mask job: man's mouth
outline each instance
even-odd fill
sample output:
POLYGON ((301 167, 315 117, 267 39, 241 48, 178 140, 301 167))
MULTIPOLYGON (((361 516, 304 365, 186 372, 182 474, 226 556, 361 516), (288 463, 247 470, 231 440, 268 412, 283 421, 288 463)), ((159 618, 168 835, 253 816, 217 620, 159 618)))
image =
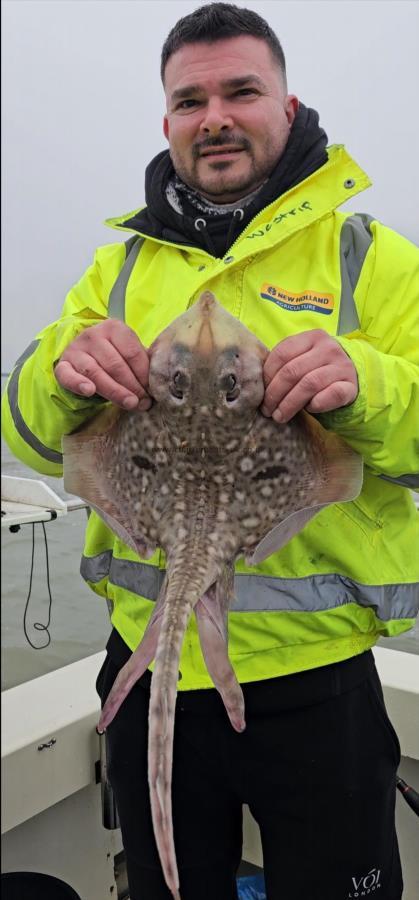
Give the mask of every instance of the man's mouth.
POLYGON ((224 147, 214 147, 208 148, 202 151, 200 155, 202 157, 208 157, 233 156, 243 152, 244 148, 235 146, 233 147, 226 146, 224 147))

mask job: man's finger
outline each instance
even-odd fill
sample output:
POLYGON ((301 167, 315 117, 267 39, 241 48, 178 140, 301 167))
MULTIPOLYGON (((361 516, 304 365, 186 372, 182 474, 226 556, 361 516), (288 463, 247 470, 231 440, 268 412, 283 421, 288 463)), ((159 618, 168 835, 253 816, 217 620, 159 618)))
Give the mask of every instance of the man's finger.
POLYGON ((94 391, 102 397, 125 409, 132 409, 138 406, 139 399, 136 394, 117 382, 103 370, 93 357, 82 351, 78 351, 73 348, 71 352, 71 360, 61 360, 55 370, 56 377, 63 386, 77 394, 86 395, 87 391, 83 390, 82 385, 90 383, 94 384, 94 391), (71 366, 71 371, 68 367, 64 373, 64 381, 62 380, 61 371, 62 366, 71 366))
MULTIPOLYGON (((74 348, 85 351, 94 358, 100 359, 103 363, 105 370, 112 374, 105 360, 104 353, 115 353, 117 357, 122 359, 127 367, 126 371, 130 371, 138 384, 146 391, 148 384, 149 362, 149 355, 146 349, 141 343, 135 332, 128 326, 119 320, 109 319, 100 324, 86 329, 73 343, 67 350, 64 359, 69 349, 72 353, 74 348)), ((132 384, 127 383, 126 386, 132 389, 132 384)))
POLYGON ((315 346, 309 351, 289 360, 288 362, 284 363, 274 376, 266 388, 263 402, 262 411, 265 415, 271 415, 273 411, 294 386, 295 386, 305 377, 310 378, 310 373, 322 367, 327 363, 324 357, 324 349, 315 346))
MULTIPOLYGON (((302 378, 300 382, 289 391, 278 404, 272 414, 273 420, 287 422, 298 412, 310 403, 316 395, 333 385, 338 380, 339 376, 334 365, 326 365, 309 372, 302 378)), ((340 391, 335 392, 338 400, 338 393, 340 402, 340 391)), ((335 406, 342 405, 339 401, 335 406)), ((345 382, 337 382, 344 384, 345 382)))
POLYGON ((319 339, 319 335, 324 338, 325 333, 318 330, 313 330, 290 336, 282 341, 270 352, 265 361, 263 369, 263 375, 266 388, 274 376, 284 365, 296 357, 306 353, 313 348, 319 339))
POLYGON ((149 367, 149 356, 145 347, 142 345, 134 331, 125 325, 122 330, 116 329, 112 333, 110 340, 113 346, 123 359, 124 359, 139 383, 146 388, 148 387, 149 367))
POLYGON ((73 393, 85 396, 92 396, 96 391, 96 387, 93 381, 85 376, 81 376, 74 368, 70 361, 64 360, 60 360, 54 368, 54 372, 56 379, 61 386, 73 393))
POLYGON ((314 396, 311 401, 306 407, 308 412, 313 413, 327 412, 343 406, 347 406, 355 400, 357 395, 357 389, 351 382, 343 381, 337 381, 314 396))
MULTIPOLYGON (((93 357, 96 363, 111 379, 130 392, 141 398, 146 395, 146 391, 143 385, 136 377, 129 364, 116 348, 110 340, 105 341, 101 340, 95 347, 91 346, 90 356, 93 357)), ((71 361, 77 370, 82 371, 78 362, 76 353, 80 352, 74 348, 72 351, 71 361)), ((96 381, 96 376, 88 371, 85 373, 96 381)))

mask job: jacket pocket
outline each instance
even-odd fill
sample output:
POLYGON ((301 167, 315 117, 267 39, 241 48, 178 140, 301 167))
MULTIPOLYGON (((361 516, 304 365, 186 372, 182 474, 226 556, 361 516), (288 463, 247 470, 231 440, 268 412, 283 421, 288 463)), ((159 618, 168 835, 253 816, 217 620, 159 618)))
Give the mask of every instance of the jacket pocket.
POLYGON ((337 504, 337 508, 360 529, 371 544, 374 544, 375 538, 377 534, 381 529, 383 524, 376 511, 373 512, 365 502, 360 498, 359 498, 343 504, 337 504))

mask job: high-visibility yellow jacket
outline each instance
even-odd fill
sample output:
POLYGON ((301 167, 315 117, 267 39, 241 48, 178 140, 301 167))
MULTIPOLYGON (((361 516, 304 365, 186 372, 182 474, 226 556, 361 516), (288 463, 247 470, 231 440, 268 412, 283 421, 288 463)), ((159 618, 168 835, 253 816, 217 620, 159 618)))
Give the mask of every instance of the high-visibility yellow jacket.
MULTIPOLYGON (((98 248, 93 264, 68 294, 60 319, 42 331, 16 364, 3 400, 3 432, 13 453, 29 466, 47 475, 62 475, 61 438, 99 410, 100 402, 63 391, 54 378, 53 366, 67 346, 82 330, 108 316, 122 317, 147 345, 207 289, 269 347, 296 332, 320 327, 337 338, 359 373, 359 394, 354 404, 320 416, 324 425, 338 433, 365 458, 364 490, 356 501, 326 508, 280 551, 252 570, 241 561, 236 566, 236 600, 229 615, 229 654, 240 682, 259 680, 340 661, 370 648, 380 634, 397 634, 411 627, 418 608, 419 555, 418 518, 411 492, 419 466, 419 251, 407 240, 367 216, 337 212, 338 206, 371 183, 341 145, 329 148, 327 164, 258 213, 222 259, 216 259, 202 249, 177 245, 145 235, 98 248)), ((141 638, 163 578, 164 558, 159 550, 148 562, 140 559, 93 514, 89 518, 81 572, 94 590, 113 602, 113 624, 130 647, 135 649, 141 638)), ((201 653, 194 618, 189 625, 181 656, 181 690, 212 686, 201 653)), ((131 214, 107 221, 111 226, 126 232, 131 214)))

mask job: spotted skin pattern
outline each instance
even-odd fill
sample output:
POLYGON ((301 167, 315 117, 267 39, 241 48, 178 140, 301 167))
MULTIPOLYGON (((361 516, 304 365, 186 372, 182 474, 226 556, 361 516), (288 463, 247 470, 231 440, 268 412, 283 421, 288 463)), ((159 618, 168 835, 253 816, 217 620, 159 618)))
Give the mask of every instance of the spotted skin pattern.
POLYGON ((194 609, 203 653, 212 680, 222 696, 232 726, 240 733, 245 727, 243 694, 227 655, 227 615, 233 594, 234 561, 243 555, 249 565, 278 549, 324 504, 357 496, 361 486, 361 463, 359 457, 334 435, 328 435, 312 418, 303 413, 281 426, 259 413, 264 391, 262 369, 268 351, 247 329, 220 306, 210 292, 205 292, 193 307, 173 322, 150 347, 150 392, 155 401, 149 413, 123 412, 110 407, 72 436, 63 438, 65 488, 84 497, 111 528, 143 557, 149 557, 158 546, 166 552, 167 576, 142 641, 118 676, 102 712, 98 729, 103 730, 109 725, 129 691, 154 658, 149 714, 149 781, 154 830, 165 880, 175 900, 180 900, 172 821, 171 782, 174 719, 181 646, 189 618, 194 609))

